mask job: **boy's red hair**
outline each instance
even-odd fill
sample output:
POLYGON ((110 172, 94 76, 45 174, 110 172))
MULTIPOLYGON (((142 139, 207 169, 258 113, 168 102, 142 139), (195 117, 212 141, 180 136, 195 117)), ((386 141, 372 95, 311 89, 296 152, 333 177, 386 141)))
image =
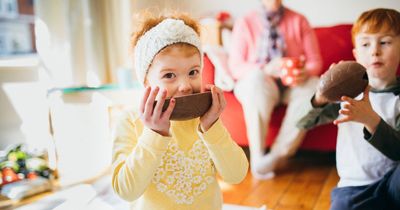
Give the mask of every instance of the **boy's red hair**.
POLYGON ((374 9, 363 12, 354 24, 352 28, 352 41, 355 46, 355 36, 362 31, 368 33, 388 32, 392 32, 396 35, 400 35, 400 13, 393 9, 377 8, 379 9, 374 9))

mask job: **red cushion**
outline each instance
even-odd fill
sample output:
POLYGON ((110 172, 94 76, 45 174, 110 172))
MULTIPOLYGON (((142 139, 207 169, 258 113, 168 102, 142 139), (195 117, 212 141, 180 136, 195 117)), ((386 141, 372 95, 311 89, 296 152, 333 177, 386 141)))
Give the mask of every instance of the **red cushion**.
POLYGON ((353 46, 351 39, 351 29, 352 25, 335 25, 337 26, 315 28, 314 30, 316 34, 318 41, 323 62, 323 71, 326 71, 332 63, 336 63, 342 60, 354 60, 352 53, 353 46))

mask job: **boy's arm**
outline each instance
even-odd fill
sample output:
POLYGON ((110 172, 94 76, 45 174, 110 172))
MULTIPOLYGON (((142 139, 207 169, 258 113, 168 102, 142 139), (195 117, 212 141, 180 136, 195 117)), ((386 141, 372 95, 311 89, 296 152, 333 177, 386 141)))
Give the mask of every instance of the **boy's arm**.
POLYGON ((210 129, 203 133, 200 131, 198 131, 199 136, 204 142, 209 152, 217 171, 221 175, 222 179, 228 183, 235 184, 240 183, 244 179, 247 174, 248 168, 249 166, 247 158, 242 148, 237 145, 232 139, 229 133, 223 125, 219 118, 212 126, 210 129))
POLYGON ((115 192, 124 200, 131 201, 135 200, 141 196, 147 188, 161 162, 163 155, 167 149, 170 138, 162 136, 150 129, 144 128, 142 134, 138 138, 137 131, 137 125, 132 119, 126 118, 118 126, 114 140, 113 153, 112 176, 112 185, 115 192))
POLYGON ((340 110, 340 104, 335 103, 331 103, 321 106, 315 106, 314 107, 313 102, 315 98, 315 94, 310 101, 312 102, 310 102, 313 106, 313 109, 297 123, 297 127, 301 129, 310 129, 319 125, 327 124, 335 120, 339 115, 338 111, 340 110))
POLYGON ((395 161, 400 161, 400 114, 396 119, 396 124, 395 129, 389 125, 382 119, 380 121, 378 125, 374 134, 372 134, 364 127, 363 132, 364 130, 364 137, 369 143, 386 156, 391 159, 395 161))

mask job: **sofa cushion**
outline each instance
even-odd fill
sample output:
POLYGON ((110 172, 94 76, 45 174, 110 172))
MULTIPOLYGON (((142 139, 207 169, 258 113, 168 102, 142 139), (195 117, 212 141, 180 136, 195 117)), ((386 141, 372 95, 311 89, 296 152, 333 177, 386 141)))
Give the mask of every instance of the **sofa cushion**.
POLYGON ((318 27, 314 29, 317 37, 323 62, 323 72, 327 70, 332 63, 336 63, 342 60, 354 60, 352 53, 353 46, 351 39, 351 32, 352 24, 345 24, 343 25, 338 25, 327 27, 318 27))

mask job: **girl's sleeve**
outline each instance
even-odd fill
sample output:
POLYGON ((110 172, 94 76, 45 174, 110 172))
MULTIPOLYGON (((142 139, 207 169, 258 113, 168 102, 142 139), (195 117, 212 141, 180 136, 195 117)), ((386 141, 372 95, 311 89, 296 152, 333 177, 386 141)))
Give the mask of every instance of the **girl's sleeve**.
POLYGON ((139 137, 137 123, 131 118, 127 117, 121 121, 117 127, 115 134, 114 141, 112 162, 112 186, 115 192, 123 199, 129 201, 134 201, 142 195, 150 183, 155 172, 161 163, 162 157, 166 150, 170 139, 169 137, 164 137, 149 129, 144 128, 139 137))
POLYGON ((198 132, 201 139, 204 141, 207 148, 213 161, 217 171, 225 182, 233 184, 240 183, 244 179, 247 174, 248 168, 249 166, 247 158, 242 148, 237 145, 232 139, 229 133, 223 125, 219 118, 214 124, 208 131, 204 133, 198 132))

